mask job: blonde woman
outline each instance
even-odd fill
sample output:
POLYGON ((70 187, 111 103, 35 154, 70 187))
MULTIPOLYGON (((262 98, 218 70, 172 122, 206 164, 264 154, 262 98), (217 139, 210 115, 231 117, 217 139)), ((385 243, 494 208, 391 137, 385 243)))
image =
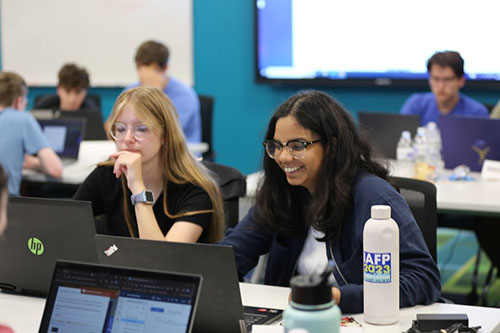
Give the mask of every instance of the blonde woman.
POLYGON ((222 235, 224 217, 222 199, 215 182, 189 152, 173 104, 163 92, 154 88, 143 86, 126 91, 118 97, 109 120, 110 127, 109 133, 116 143, 117 152, 111 155, 109 161, 102 163, 88 176, 75 195, 74 199, 92 201, 94 216, 104 216, 105 233, 112 235, 181 242, 216 242, 222 235))

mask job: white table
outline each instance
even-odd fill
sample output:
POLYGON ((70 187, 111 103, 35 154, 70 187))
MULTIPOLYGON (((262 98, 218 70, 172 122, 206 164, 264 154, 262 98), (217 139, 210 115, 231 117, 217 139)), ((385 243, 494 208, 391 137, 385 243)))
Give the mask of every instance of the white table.
MULTIPOLYGON (((482 180, 479 173, 472 173, 471 175, 476 180, 472 181, 459 181, 439 180, 434 183, 437 190, 437 207, 439 212, 453 212, 467 214, 473 214, 500 215, 500 182, 482 180)), ((258 183, 262 177, 262 172, 257 172, 247 176, 247 196, 242 203, 245 207, 240 210, 240 216, 244 216, 244 211, 253 201, 257 189, 258 183)), ((397 167, 391 174, 398 176, 397 167)))
MULTIPOLYGON (((363 332, 374 333, 390 332, 400 333, 405 331, 411 327, 412 321, 416 319, 416 314, 425 313, 466 313, 469 318, 469 325, 474 326, 482 326, 481 332, 500 332, 500 309, 453 304, 435 303, 428 306, 417 306, 400 310, 400 319, 398 323, 390 326, 382 326, 370 325, 365 323, 363 314, 352 315, 363 327, 363 332)), ((254 284, 240 283, 240 289, 243 304, 253 306, 262 306, 283 309, 288 306, 289 288, 267 286, 254 284)))
MULTIPOLYGON (((363 327, 363 332, 373 333, 384 332, 395 332, 399 333, 405 331, 409 328, 417 313, 467 313, 470 325, 477 326, 481 324, 482 328, 479 332, 500 332, 500 309, 449 304, 436 303, 429 306, 417 306, 410 308, 401 309, 399 323, 388 326, 375 326, 364 323, 363 314, 352 315, 363 327)), ((19 333, 28 332, 36 332, 39 327, 45 304, 45 298, 40 298, 6 294, 0 292, 0 323, 6 324, 19 333)), ((240 289, 243 305, 269 307, 283 309, 288 306, 289 288, 277 287, 240 283, 240 289)))
MULTIPOLYGON (((110 154, 117 151, 114 141, 109 140, 81 141, 78 160, 74 163, 63 167, 63 173, 60 179, 51 178, 42 173, 31 170, 23 169, 22 173, 23 179, 32 182, 43 182, 58 183, 70 185, 78 185, 82 183, 89 174, 93 171, 97 164, 108 159, 110 154)), ((206 152, 209 148, 207 143, 189 143, 188 148, 191 153, 196 154, 206 152)))

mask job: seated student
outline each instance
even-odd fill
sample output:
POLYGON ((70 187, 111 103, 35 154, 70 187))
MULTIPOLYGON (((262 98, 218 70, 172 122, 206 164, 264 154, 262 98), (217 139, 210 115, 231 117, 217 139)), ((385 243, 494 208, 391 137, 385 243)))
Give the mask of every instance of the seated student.
POLYGON ((402 114, 419 115, 422 127, 431 121, 438 123, 438 115, 458 115, 467 116, 488 117, 488 111, 484 105, 460 93, 460 89, 465 85, 464 68, 464 61, 458 52, 449 51, 435 53, 427 62, 427 69, 429 76, 429 83, 432 92, 424 93, 417 93, 410 96, 403 106, 400 112, 402 114))
POLYGON ((65 64, 60 70, 58 76, 59 81, 57 88, 57 95, 48 95, 41 98, 35 103, 35 109, 58 109, 70 111, 74 111, 88 109, 99 110, 99 107, 94 100, 87 98, 87 92, 90 84, 88 72, 83 68, 81 68, 74 64, 65 64))
MULTIPOLYGON (((7 225, 7 200, 8 196, 7 185, 7 180, 6 175, 3 169, 0 164, 0 237, 1 237, 7 225)), ((0 333, 13 333, 13 330, 8 327, 3 325, 0 322, 0 333)))
POLYGON ((189 143, 196 143, 201 142, 201 121, 199 100, 197 94, 192 88, 173 77, 167 74, 169 54, 169 49, 164 45, 155 41, 146 41, 140 45, 136 53, 135 58, 139 82, 126 87, 125 90, 142 85, 147 85, 155 87, 163 91, 170 99, 176 108, 182 129, 186 138, 189 143))
POLYGON ((156 88, 148 87, 139 87, 124 92, 118 97, 110 117, 110 136, 115 140, 118 152, 111 155, 112 160, 101 164, 88 176, 75 195, 74 199, 91 201, 94 215, 105 215, 105 233, 120 236, 126 236, 150 239, 183 242, 216 242, 222 234, 224 217, 222 199, 217 185, 204 169, 189 152, 173 105, 166 95, 156 88))
POLYGON ((24 167, 43 171, 50 176, 58 178, 62 176, 62 165, 60 159, 50 146, 41 129, 38 123, 31 114, 24 112, 27 102, 27 86, 23 79, 17 74, 3 71, 0 76, 0 162, 8 175, 8 186, 10 195, 19 195, 22 168, 24 162, 24 167))
POLYGON ((269 253, 265 276, 265 284, 287 286, 293 275, 319 273, 325 268, 329 259, 333 259, 335 266, 331 279, 335 285, 332 289, 334 299, 344 313, 357 313, 363 311, 363 230, 365 222, 371 217, 371 205, 391 205, 392 218, 397 222, 400 232, 400 307, 434 303, 440 296, 440 273, 427 248, 420 230, 404 199, 387 181, 388 171, 372 158, 371 146, 360 136, 351 116, 330 96, 322 92, 306 91, 291 97, 280 106, 270 120, 265 137, 264 176, 257 193, 256 204, 235 228, 230 230, 221 244, 233 246, 240 278, 256 265, 260 255, 269 253))

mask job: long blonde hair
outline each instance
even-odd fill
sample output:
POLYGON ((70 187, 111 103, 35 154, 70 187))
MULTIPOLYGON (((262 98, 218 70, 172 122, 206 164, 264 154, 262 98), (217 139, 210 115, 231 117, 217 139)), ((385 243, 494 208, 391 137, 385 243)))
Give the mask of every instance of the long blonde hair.
MULTIPOLYGON (((163 165, 162 169, 164 180, 163 212, 170 218, 175 218, 206 213, 212 213, 208 232, 208 240, 213 243, 222 238, 224 226, 224 211, 222 199, 218 186, 203 165, 198 162, 188 150, 185 138, 179 123, 177 113, 174 106, 170 100, 162 91, 151 87, 142 86, 125 91, 117 98, 109 119, 110 124, 114 123, 126 105, 130 104, 134 108, 136 115, 150 130, 161 129, 164 143, 160 150, 160 158, 163 165), (200 187, 208 193, 212 204, 212 210, 190 211, 185 211, 170 213, 167 204, 167 181, 178 184, 191 183, 200 187)), ((131 238, 135 236, 132 227, 130 209, 128 204, 127 187, 125 176, 121 176, 124 198, 124 215, 131 238)), ((112 165, 114 161, 107 161, 101 165, 112 165)))

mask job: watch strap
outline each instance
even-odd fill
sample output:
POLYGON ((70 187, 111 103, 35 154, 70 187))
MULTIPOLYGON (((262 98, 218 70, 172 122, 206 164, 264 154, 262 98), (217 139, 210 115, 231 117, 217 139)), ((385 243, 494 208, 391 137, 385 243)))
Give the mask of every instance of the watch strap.
POLYGON ((154 202, 154 196, 152 191, 146 190, 144 191, 139 193, 134 195, 134 194, 130 196, 131 200, 133 206, 134 204, 134 207, 136 203, 143 203, 152 205, 154 202))

